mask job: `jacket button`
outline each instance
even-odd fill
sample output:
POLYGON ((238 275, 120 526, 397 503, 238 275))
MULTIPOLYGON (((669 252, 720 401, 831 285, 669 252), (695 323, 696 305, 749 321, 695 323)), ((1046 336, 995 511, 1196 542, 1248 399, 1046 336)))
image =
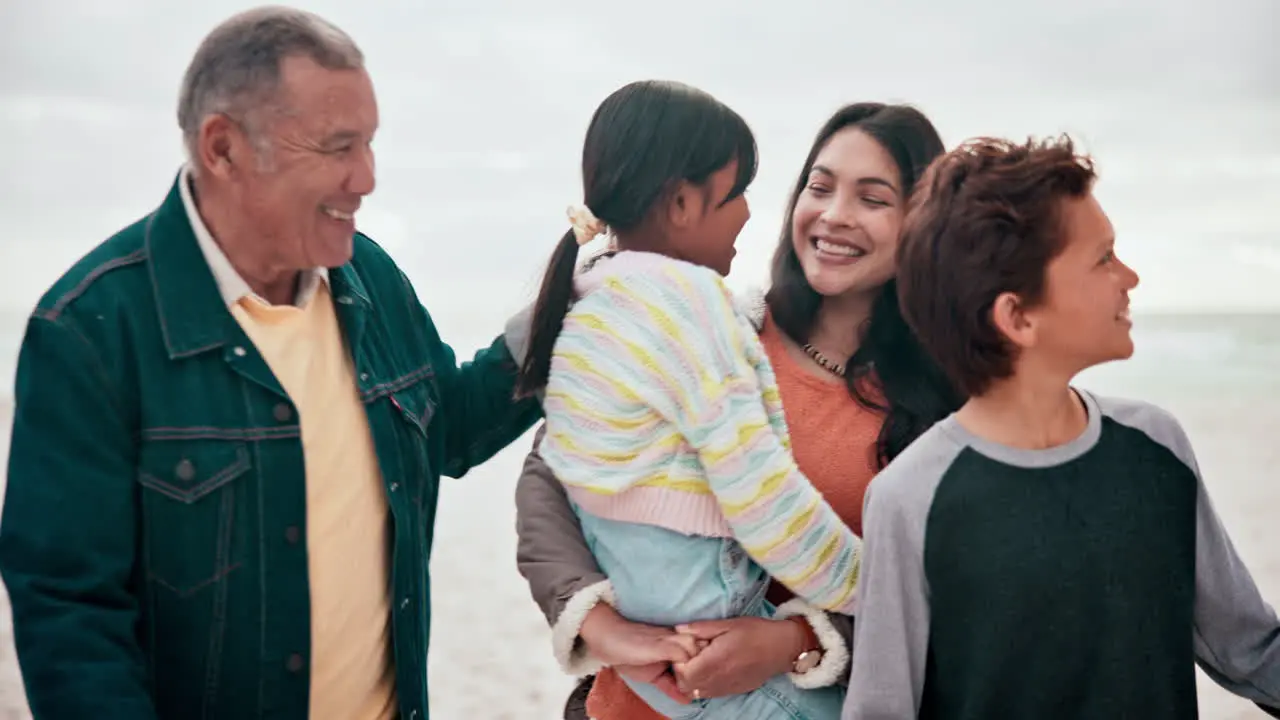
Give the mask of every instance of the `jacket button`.
POLYGON ((290 544, 296 544, 300 538, 300 529, 296 526, 289 526, 285 532, 286 541, 290 544))
POLYGON ((301 655, 297 653, 290 655, 287 661, 287 669, 291 672, 299 672, 303 667, 303 659, 301 655))
POLYGON ((273 412, 275 419, 280 422, 284 422, 290 419, 292 413, 288 404, 282 402, 275 405, 273 412))
POLYGON ((175 467, 175 474, 178 479, 185 482, 191 481, 195 476, 195 469, 193 463, 188 459, 183 458, 175 467))

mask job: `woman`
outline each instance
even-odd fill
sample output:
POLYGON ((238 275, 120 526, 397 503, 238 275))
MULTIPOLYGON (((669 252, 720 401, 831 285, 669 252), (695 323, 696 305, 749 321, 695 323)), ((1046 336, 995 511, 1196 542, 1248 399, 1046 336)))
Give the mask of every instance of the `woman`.
MULTIPOLYGON (((748 301, 763 344, 775 370, 796 463, 855 533, 860 533, 862 496, 874 473, 935 422, 959 407, 961 399, 915 341, 899 313, 894 278, 896 249, 910 191, 926 166, 944 149, 935 129, 921 113, 907 106, 860 103, 841 108, 819 131, 793 191, 772 270, 772 285, 765 297, 748 301)), ((660 685, 670 696, 693 700, 753 691, 775 676, 787 672, 798 687, 820 687, 842 682, 847 673, 850 618, 822 612, 792 598, 776 583, 768 596, 778 607, 773 619, 745 618, 695 623, 677 629, 702 641, 697 657, 674 668, 681 681, 673 679, 662 639, 678 630, 630 623, 611 609, 611 586, 596 566, 562 488, 537 455, 535 444, 517 489, 520 569, 553 628, 553 646, 565 671, 584 676, 605 666, 592 684, 586 710, 598 720, 658 717, 622 683, 617 672, 660 685)))

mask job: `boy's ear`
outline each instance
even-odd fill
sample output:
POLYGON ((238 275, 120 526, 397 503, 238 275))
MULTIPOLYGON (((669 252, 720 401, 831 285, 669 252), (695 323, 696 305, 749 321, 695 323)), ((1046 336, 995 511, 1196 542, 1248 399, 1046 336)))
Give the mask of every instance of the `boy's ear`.
POLYGON ((1027 308, 1020 297, 1011 292, 1004 292, 997 297, 991 309, 991 320, 996 329, 1008 339, 1015 347, 1022 348, 1031 347, 1035 342, 1035 324, 1027 312, 1027 308))

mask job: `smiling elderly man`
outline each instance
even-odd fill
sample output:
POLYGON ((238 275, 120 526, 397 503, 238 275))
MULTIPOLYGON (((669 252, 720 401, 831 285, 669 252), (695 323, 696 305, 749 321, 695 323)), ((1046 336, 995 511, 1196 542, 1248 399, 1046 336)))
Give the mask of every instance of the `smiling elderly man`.
POLYGON ((390 718, 418 720, 427 716, 426 662, 430 609, 427 569, 440 475, 460 476, 522 434, 541 414, 536 401, 513 402, 515 333, 510 332, 460 368, 394 261, 353 225, 361 200, 375 188, 371 139, 379 122, 373 90, 359 49, 343 32, 309 13, 271 7, 237 15, 213 31, 199 48, 185 76, 177 113, 190 158, 160 208, 96 247, 51 287, 29 320, 19 362, 8 487, 0 536, 0 571, 11 595, 17 651, 31 707, 37 719, 390 718))

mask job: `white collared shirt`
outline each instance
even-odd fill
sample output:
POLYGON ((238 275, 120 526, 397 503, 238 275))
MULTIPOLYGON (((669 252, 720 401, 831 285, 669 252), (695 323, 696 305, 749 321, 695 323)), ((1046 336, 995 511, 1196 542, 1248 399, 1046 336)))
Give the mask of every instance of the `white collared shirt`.
MULTIPOLYGON (((179 188, 184 207, 196 238, 225 303, 230 309, 246 296, 250 296, 266 304, 270 304, 255 292, 237 271, 215 240, 200 216, 192 195, 190 165, 184 165, 180 173, 179 188)), ((328 283, 328 268, 318 267, 304 272, 300 279, 294 305, 304 308, 318 289, 321 282, 328 283)))

